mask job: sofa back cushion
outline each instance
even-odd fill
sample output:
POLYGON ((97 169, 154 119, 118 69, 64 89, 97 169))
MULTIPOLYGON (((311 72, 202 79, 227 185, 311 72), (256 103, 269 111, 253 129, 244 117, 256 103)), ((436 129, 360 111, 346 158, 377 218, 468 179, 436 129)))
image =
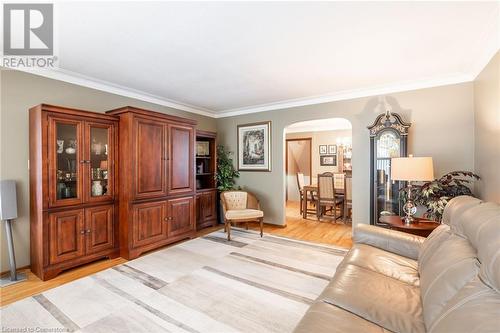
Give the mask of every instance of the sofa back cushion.
POLYGON ((442 221, 443 225, 444 224, 450 225, 453 220, 458 216, 460 216, 467 210, 472 207, 479 205, 482 201, 479 199, 469 196, 463 196, 459 196, 454 198, 448 202, 443 212, 442 221))
POLYGON ((486 285, 477 277, 468 283, 447 303, 442 312, 436 319, 432 325, 427 327, 428 333, 447 333, 451 332, 456 333, 462 332, 466 333, 475 332, 498 332, 500 328, 500 294, 486 285))
POLYGON ((427 329, 433 332, 456 331, 478 331, 500 323, 500 206, 493 203, 484 203, 477 199, 463 196, 450 201, 445 210, 442 221, 450 224, 438 227, 425 241, 419 254, 419 269, 424 319, 427 329), (467 326, 463 323, 468 320, 467 326))
POLYGON ((479 263, 476 256, 476 252, 467 239, 462 238, 454 234, 451 234, 434 247, 434 252, 429 254, 426 260, 419 263, 421 294, 424 312, 423 313, 426 327, 429 327, 441 312, 448 301, 466 284, 479 274, 479 263))

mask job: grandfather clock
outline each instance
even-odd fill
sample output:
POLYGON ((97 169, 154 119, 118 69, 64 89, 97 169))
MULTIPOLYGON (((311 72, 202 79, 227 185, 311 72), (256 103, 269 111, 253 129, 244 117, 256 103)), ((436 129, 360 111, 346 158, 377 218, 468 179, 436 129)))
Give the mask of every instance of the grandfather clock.
POLYGON ((399 190, 405 186, 404 182, 391 180, 391 157, 407 157, 407 148, 408 130, 411 124, 404 122, 399 114, 387 111, 379 115, 371 126, 368 126, 370 133, 370 224, 377 225, 381 215, 400 215, 402 208, 399 198, 399 190))

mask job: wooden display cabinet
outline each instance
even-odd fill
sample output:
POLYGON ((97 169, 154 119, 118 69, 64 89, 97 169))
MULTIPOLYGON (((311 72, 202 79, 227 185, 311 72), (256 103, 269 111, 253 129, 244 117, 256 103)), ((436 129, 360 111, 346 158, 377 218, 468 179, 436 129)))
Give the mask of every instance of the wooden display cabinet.
POLYGON ((115 204, 115 156, 117 137, 117 122, 116 118, 102 114, 43 104, 29 109, 30 124, 30 211, 31 271, 43 280, 49 279, 69 268, 101 258, 118 256, 117 230, 114 218, 115 204))

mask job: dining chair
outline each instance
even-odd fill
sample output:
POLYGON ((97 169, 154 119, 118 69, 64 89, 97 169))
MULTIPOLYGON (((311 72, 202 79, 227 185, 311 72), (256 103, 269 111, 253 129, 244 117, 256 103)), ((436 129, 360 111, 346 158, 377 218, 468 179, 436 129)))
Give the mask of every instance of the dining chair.
MULTIPOLYGON (((302 216, 303 212, 304 189, 303 191, 303 189, 305 185, 305 178, 303 173, 297 173, 297 185, 298 185, 300 200, 299 198, 300 204, 300 213, 302 216)), ((312 203, 312 204, 315 208, 315 201, 316 201, 314 193, 309 192, 307 195, 307 200, 312 203)))
POLYGON ((303 189, 305 183, 304 174, 302 173, 297 173, 296 175, 298 188, 299 192, 300 213, 301 215, 303 212, 303 189))
POLYGON ((332 211, 334 221, 338 218, 343 216, 343 208, 344 199, 343 195, 337 194, 335 189, 334 182, 334 174, 330 172, 326 172, 322 174, 318 174, 318 181, 317 204, 317 219, 319 220, 324 217, 327 218, 331 218, 331 216, 326 215, 326 211, 332 211), (337 207, 339 211, 339 216, 337 216, 337 207), (340 214, 342 209, 342 216, 340 214))
POLYGON ((227 232, 227 238, 230 242, 231 224, 240 223, 246 223, 246 227, 248 230, 248 222, 257 222, 260 226, 260 236, 263 237, 263 220, 264 214, 261 209, 259 201, 256 196, 249 192, 238 190, 223 191, 220 196, 222 204, 224 221, 224 231, 227 232))
POLYGON ((340 189, 344 190, 345 184, 345 174, 343 173, 334 173, 334 185, 335 189, 339 190, 340 189))
POLYGON ((344 221, 347 222, 349 215, 349 209, 351 212, 351 217, 352 215, 352 177, 345 177, 344 186, 345 186, 344 193, 344 221))

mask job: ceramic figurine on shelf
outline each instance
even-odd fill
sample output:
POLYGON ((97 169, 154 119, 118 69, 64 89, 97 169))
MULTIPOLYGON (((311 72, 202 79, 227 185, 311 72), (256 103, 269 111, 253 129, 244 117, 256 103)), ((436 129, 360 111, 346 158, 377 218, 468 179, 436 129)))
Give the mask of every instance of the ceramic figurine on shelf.
POLYGON ((66 153, 69 154, 74 154, 76 153, 76 149, 77 141, 75 140, 69 140, 69 145, 65 150, 66 153))
POLYGON ((58 140, 56 141, 57 143, 57 153, 59 154, 63 153, 64 149, 64 140, 58 140))
POLYGON ((92 144, 92 151, 93 151, 95 155, 100 155, 102 151, 102 144, 101 142, 97 142, 94 140, 92 144))

